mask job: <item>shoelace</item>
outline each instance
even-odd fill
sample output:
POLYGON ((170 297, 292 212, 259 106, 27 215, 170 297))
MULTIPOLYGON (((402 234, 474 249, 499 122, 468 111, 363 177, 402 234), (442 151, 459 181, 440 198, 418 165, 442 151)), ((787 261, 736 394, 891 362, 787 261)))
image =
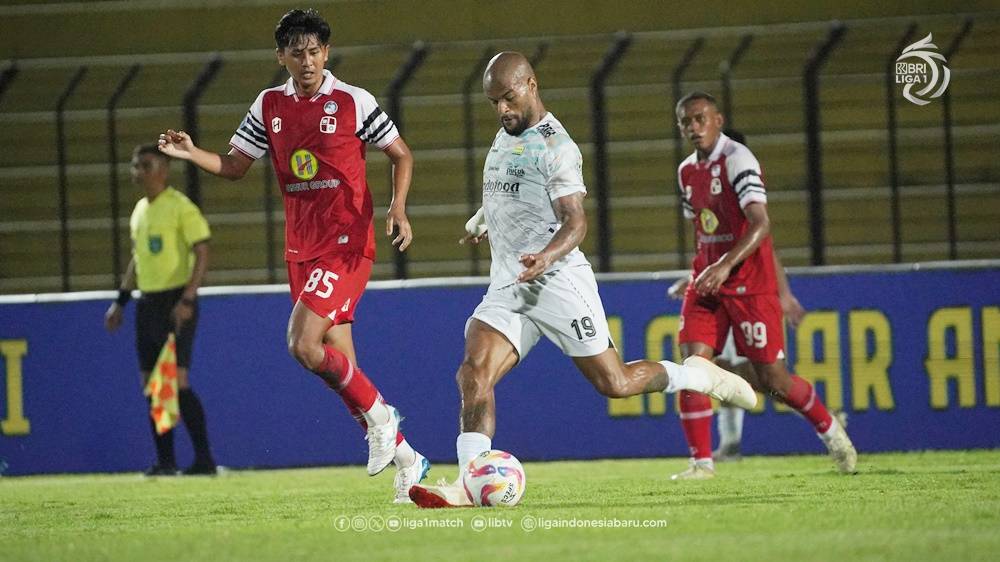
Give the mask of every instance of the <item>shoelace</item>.
POLYGON ((383 427, 379 426, 371 429, 366 434, 365 438, 369 443, 373 445, 375 450, 380 450, 385 447, 390 432, 395 439, 395 433, 387 430, 391 429, 391 426, 383 427))

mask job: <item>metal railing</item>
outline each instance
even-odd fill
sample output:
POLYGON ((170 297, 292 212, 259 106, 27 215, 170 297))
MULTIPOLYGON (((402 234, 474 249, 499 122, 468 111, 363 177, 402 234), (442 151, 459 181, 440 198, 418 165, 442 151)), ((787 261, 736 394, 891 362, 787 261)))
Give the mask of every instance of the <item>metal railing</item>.
POLYGON ((118 142, 116 110, 120 100, 141 69, 141 65, 135 64, 130 67, 109 98, 107 104, 108 155, 109 173, 109 197, 111 220, 112 273, 115 287, 120 285, 122 269, 121 265, 120 207, 119 203, 118 142))
MULTIPOLYGON (((627 92, 629 87, 607 86, 608 78, 619 63, 632 57, 631 42, 648 43, 667 39, 685 47, 683 54, 668 74, 667 83, 674 104, 684 93, 683 84, 702 85, 714 79, 721 85, 721 103, 731 126, 737 113, 746 111, 735 100, 744 84, 753 84, 756 78, 733 79, 734 68, 756 54, 755 39, 782 33, 786 29, 819 31, 817 24, 796 24, 777 29, 760 26, 726 30, 689 30, 663 33, 647 32, 611 37, 612 44, 586 81, 587 86, 560 95, 583 99, 589 96, 593 143, 580 143, 588 159, 593 158, 598 265, 601 271, 615 271, 618 257, 614 250, 615 232, 610 212, 623 196, 610 190, 618 170, 610 170, 609 155, 621 141, 609 138, 608 123, 616 114, 607 110, 607 98, 627 92), (719 37, 735 37, 736 45, 721 57, 715 78, 692 72, 703 59, 707 44, 719 37)), ((805 118, 806 159, 805 172, 808 203, 809 261, 814 264, 826 263, 825 182, 822 159, 824 131, 821 118, 820 85, 822 68, 839 45, 852 40, 845 35, 852 22, 831 25, 801 70, 805 118)), ((479 202, 477 159, 479 145, 472 106, 476 81, 494 48, 485 41, 441 44, 415 44, 384 93, 387 110, 401 130, 404 126, 403 104, 420 98, 405 95, 405 89, 431 51, 475 47, 480 55, 471 62, 454 103, 461 104, 465 129, 456 161, 464 167, 465 198, 457 215, 474 212, 479 202)), ((885 79, 888 144, 888 201, 891 212, 891 261, 902 261, 905 243, 901 228, 901 174, 906 172, 898 154, 900 132, 895 101, 900 92, 893 80, 892 62, 915 33, 915 23, 898 18, 893 25, 910 24, 890 53, 881 79, 885 79)), ((68 291, 71 285, 68 188, 71 178, 68 171, 65 120, 68 103, 87 70, 81 65, 59 98, 56 111, 57 166, 60 200, 59 217, 62 288, 68 291)), ((963 153, 956 154, 951 96, 947 90, 941 98, 945 196, 947 207, 947 256, 957 258, 962 247, 957 232, 957 201, 962 183, 955 166, 963 153)), ((112 275, 116 283, 121 273, 117 183, 117 102, 139 70, 130 70, 108 102, 108 166, 111 172, 111 216, 112 275)), ((263 173, 263 198, 267 280, 274 283, 278 277, 275 194, 271 169, 263 173)), ((211 58, 183 97, 186 130, 194 136, 198 133, 197 118, 201 95, 226 59, 229 55, 211 58)), ((688 221, 682 218, 680 205, 657 203, 677 212, 676 225, 677 250, 674 264, 685 265, 691 250, 687 241, 688 221)), ((683 141, 674 122, 672 105, 662 133, 664 148, 679 163, 684 154, 683 141)), ((0 97, 9 91, 19 69, 38 66, 30 61, 9 64, 0 75, 0 97)), ((972 19, 966 19, 943 53, 950 62, 972 30, 972 19)), ((584 37, 545 38, 532 58, 537 65, 551 42, 586 42, 584 37)), ((410 275, 407 256, 395 251, 392 275, 404 279, 410 275)), ((677 198, 672 166, 665 166, 664 197, 677 198)), ((467 272, 480 274, 480 250, 473 248, 468 252, 467 272)), ((188 193, 194 201, 201 197, 196 173, 188 176, 188 193)), ((338 51, 331 59, 332 65, 361 51, 357 48, 338 51)))
MULTIPOLYGON (((426 43, 418 41, 412 45, 408 58, 398 69, 385 92, 385 96, 388 100, 387 107, 387 113, 394 122, 401 136, 404 129, 402 95, 404 90, 426 58, 428 53, 428 48, 426 43)), ((395 278, 404 279, 408 277, 408 255, 395 247, 394 252, 395 278)), ((389 166, 389 186, 394 186, 394 174, 393 167, 389 166)))
POLYGON ((606 80, 626 53, 632 42, 631 36, 625 33, 621 33, 616 36, 590 80, 593 139, 594 172, 598 222, 598 270, 602 272, 612 272, 612 253, 610 199, 611 184, 607 152, 607 117, 605 103, 605 88, 606 80))
MULTIPOLYGON (((183 97, 182 104, 184 111, 185 130, 195 144, 199 144, 200 136, 198 114, 198 103, 202 95, 217 75, 223 64, 223 59, 217 55, 207 62, 200 73, 191 84, 183 97)), ((201 207, 201 193, 200 174, 198 168, 193 163, 188 162, 185 167, 186 189, 189 199, 197 205, 201 207)))
POLYGON ((56 106, 56 132, 59 197, 60 242, 61 258, 62 291, 67 292, 71 290, 70 269, 70 247, 68 223, 69 219, 67 156, 68 147, 66 142, 65 121, 65 107, 74 94, 77 88, 87 73, 88 67, 82 65, 71 77, 66 87, 59 97, 56 106))
POLYGON ((807 141, 806 177, 808 182, 809 204, 811 222, 810 227, 812 256, 810 261, 812 265, 825 265, 825 254, 822 157, 819 91, 819 72, 833 50, 839 44, 848 29, 841 23, 836 21, 831 27, 827 36, 817 47, 808 60, 803 71, 805 122, 805 130, 807 141))

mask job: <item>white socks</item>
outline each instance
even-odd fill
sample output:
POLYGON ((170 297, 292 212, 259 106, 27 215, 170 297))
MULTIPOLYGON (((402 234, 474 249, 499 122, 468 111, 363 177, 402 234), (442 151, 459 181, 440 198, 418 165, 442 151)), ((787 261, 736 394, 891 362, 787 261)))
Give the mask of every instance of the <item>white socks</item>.
POLYGON ((456 441, 456 446, 458 463, 460 478, 462 472, 471 460, 481 453, 491 449, 491 438, 484 434, 476 432, 462 432, 458 437, 456 441))
POLYGON ((745 411, 741 408, 731 406, 721 405, 718 414, 718 428, 720 436, 720 447, 732 444, 739 444, 741 441, 745 411))
POLYGON ((395 465, 399 469, 410 467, 416 460, 416 453, 405 439, 396 446, 394 460, 395 465))
POLYGON ((668 383, 664 393, 675 393, 681 390, 689 390, 697 392, 706 392, 711 389, 712 385, 707 375, 697 368, 679 364, 664 360, 659 363, 665 367, 668 377, 668 383))
POLYGON ((381 395, 379 394, 369 410, 362 413, 368 426, 377 425, 383 425, 390 422, 392 413, 390 408, 385 402, 381 395))

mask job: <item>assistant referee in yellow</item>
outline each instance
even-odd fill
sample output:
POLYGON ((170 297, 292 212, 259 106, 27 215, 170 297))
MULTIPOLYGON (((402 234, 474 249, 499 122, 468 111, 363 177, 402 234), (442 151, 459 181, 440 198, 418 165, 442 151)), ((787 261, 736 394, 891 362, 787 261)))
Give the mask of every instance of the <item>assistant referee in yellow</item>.
MULTIPOLYGON (((204 410, 199 399, 190 386, 188 375, 198 314, 197 292, 208 268, 210 230, 207 222, 197 206, 183 194, 167 184, 170 160, 154 143, 137 146, 130 161, 132 182, 143 188, 146 196, 137 203, 130 219, 132 256, 120 288, 117 300, 111 304, 105 315, 105 326, 110 331, 118 330, 122 322, 123 310, 137 284, 141 294, 136 306, 136 342, 142 379, 144 387, 170 331, 175 332, 180 413, 190 436, 195 454, 195 461, 183 474, 216 474, 217 468, 209 446, 204 410)), ((157 460, 145 473, 150 476, 166 476, 178 474, 174 450, 173 430, 157 436, 154 422, 148 416, 156 446, 157 460)))

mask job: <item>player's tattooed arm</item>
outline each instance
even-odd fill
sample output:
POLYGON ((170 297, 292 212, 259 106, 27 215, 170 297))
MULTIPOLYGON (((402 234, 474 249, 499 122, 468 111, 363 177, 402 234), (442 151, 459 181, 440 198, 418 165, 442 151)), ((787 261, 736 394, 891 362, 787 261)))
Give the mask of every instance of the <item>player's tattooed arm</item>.
POLYGON ((695 290, 702 295, 715 295, 728 278, 733 268, 741 263, 755 251, 770 233, 770 223, 765 204, 755 202, 744 207, 744 212, 750 224, 744 235, 738 240, 731 250, 722 256, 719 260, 705 268, 695 281, 695 290))
POLYGON ((561 226, 543 250, 535 254, 522 255, 519 260, 525 268, 518 277, 519 282, 531 281, 544 273, 549 266, 563 257, 579 245, 583 240, 587 231, 587 222, 582 203, 584 197, 583 193, 578 192, 561 197, 553 201, 553 208, 561 226))

